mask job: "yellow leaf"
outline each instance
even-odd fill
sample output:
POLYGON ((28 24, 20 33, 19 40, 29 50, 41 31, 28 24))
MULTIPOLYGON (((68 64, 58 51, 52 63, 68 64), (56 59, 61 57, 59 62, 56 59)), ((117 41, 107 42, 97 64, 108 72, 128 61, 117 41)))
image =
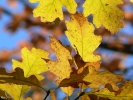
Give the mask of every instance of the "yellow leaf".
POLYGON ((68 60, 71 59, 72 59, 72 58, 69 51, 60 44, 59 41, 54 38, 50 37, 51 42, 50 43, 53 50, 54 50, 57 57, 58 61, 49 61, 48 64, 49 69, 51 72, 59 77, 59 81, 63 80, 65 78, 69 78, 71 72, 71 68, 68 60))
POLYGON ((119 82, 123 82, 123 77, 119 75, 115 74, 113 74, 110 72, 109 71, 97 72, 93 66, 89 66, 88 68, 89 72, 89 74, 84 77, 83 80, 83 81, 91 83, 88 85, 90 88, 99 89, 100 86, 104 86, 109 83, 112 87, 114 89, 112 90, 118 91, 119 89, 117 85, 115 85, 119 82))
POLYGON ((86 95, 81 96, 79 100, 91 100, 88 95, 84 94, 86 95))
MULTIPOLYGON (((49 70, 54 74, 58 76, 59 78, 57 82, 58 85, 63 79, 68 78, 70 77, 71 69, 70 64, 68 60, 72 60, 72 58, 69 51, 59 43, 59 41, 54 38, 51 37, 50 39, 51 41, 50 43, 53 50, 54 50, 57 57, 57 60, 59 61, 49 61, 48 64, 49 70)), ((65 88, 64 87, 62 88, 63 92, 64 92, 69 95, 73 92, 70 93, 71 90, 73 90, 69 88, 71 87, 65 88)))
POLYGON ((94 27, 91 23, 90 24, 87 20, 82 14, 78 13, 75 14, 70 16, 71 17, 71 21, 69 22, 70 21, 66 21, 66 24, 68 31, 66 31, 66 34, 73 47, 75 47, 75 45, 78 51, 80 56, 82 57, 83 61, 88 62, 95 62, 100 60, 102 58, 98 55, 95 55, 93 54, 94 50, 98 47, 101 42, 101 38, 102 40, 101 36, 98 36, 94 35, 94 27))
POLYGON ((86 0, 84 4, 83 5, 84 10, 83 12, 85 16, 87 16, 91 14, 93 14, 93 21, 96 27, 99 28, 101 26, 103 26, 108 29, 111 33, 118 32, 121 27, 122 29, 123 25, 121 21, 124 17, 124 15, 122 11, 123 10, 121 10, 117 7, 119 4, 123 4, 123 1, 121 0, 86 0))
POLYGON ((133 0, 130 0, 130 2, 133 2, 133 0))
MULTIPOLYGON (((6 83, 8 84, 0 84, 0 89, 6 92, 13 98, 15 99, 13 100, 25 100, 24 98, 22 97, 24 93, 25 94, 29 89, 30 91, 30 87, 26 85, 22 85, 10 84, 6 83)), ((32 100, 29 98, 27 99, 26 100, 32 100)))
POLYGON ((74 0, 28 0, 33 3, 38 2, 39 2, 39 4, 33 11, 34 17, 39 17, 39 16, 41 17, 41 21, 44 22, 48 22, 46 21, 50 22, 54 21, 56 18, 60 18, 58 19, 63 20, 63 15, 62 6, 65 6, 67 8, 70 13, 75 13, 76 11, 77 4, 76 3, 74 0))
POLYGON ((48 52, 44 51, 44 50, 32 48, 32 49, 30 52, 27 48, 23 48, 21 52, 22 52, 22 56, 23 60, 22 62, 17 61, 13 59, 12 61, 13 65, 13 69, 17 68, 18 67, 22 68, 24 71, 24 77, 26 77, 26 78, 32 75, 35 75, 40 81, 42 78, 42 76, 41 75, 37 75, 48 70, 48 68, 46 64, 46 62, 41 58, 45 58, 48 59, 48 52))
POLYGON ((69 96, 71 96, 72 92, 73 94, 74 88, 70 86, 66 87, 61 87, 61 90, 69 96))
POLYGON ((119 91, 117 92, 112 92, 110 91, 106 88, 104 88, 97 92, 89 92, 84 94, 91 94, 99 96, 99 97, 108 98, 111 100, 133 100, 133 82, 131 81, 127 81, 123 84, 121 85, 123 86, 121 86, 119 91))

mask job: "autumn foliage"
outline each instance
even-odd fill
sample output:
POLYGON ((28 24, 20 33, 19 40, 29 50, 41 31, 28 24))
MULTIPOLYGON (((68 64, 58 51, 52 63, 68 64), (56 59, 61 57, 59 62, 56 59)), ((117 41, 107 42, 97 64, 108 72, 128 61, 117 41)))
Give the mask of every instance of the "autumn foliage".
POLYGON ((41 49, 32 48, 31 50, 25 47, 21 51, 22 61, 18 61, 12 58, 12 62, 13 72, 8 74, 4 68, 0 68, 0 96, 1 96, 7 99, 16 100, 33 100, 29 97, 25 98, 22 96, 27 92, 34 86, 40 88, 46 92, 45 100, 47 99, 48 95, 50 95, 52 100, 56 100, 56 97, 54 91, 59 88, 66 94, 69 95, 63 100, 69 100, 69 98, 77 87, 81 89, 81 91, 77 92, 77 97, 75 97, 75 100, 92 100, 91 96, 94 96, 95 100, 103 100, 100 98, 104 98, 104 100, 133 100, 133 81, 124 81, 123 77, 117 74, 114 74, 109 71, 99 71, 100 66, 101 56, 97 54, 94 54, 94 52, 100 44, 102 40, 102 36, 96 35, 94 34, 95 28, 104 27, 109 30, 113 34, 119 31, 119 29, 123 27, 122 20, 124 17, 123 11, 118 8, 118 5, 123 4, 123 0, 86 0, 83 5, 83 13, 76 12, 77 4, 74 0, 28 0, 32 3, 39 2, 38 6, 33 10, 33 17, 40 17, 41 21, 45 23, 46 22, 54 22, 57 18, 60 20, 65 20, 65 22, 67 29, 65 32, 65 34, 72 45, 63 46, 61 42, 54 37, 49 37, 50 41, 50 46, 54 52, 56 56, 57 60, 53 60, 49 58, 49 52, 45 50, 41 49), (46 78, 41 74, 48 71, 56 76, 55 82, 58 88, 52 88, 48 90, 44 88, 41 84, 41 80, 46 78), (63 15, 62 6, 66 7, 70 14, 70 19, 65 19, 63 15), (88 21, 87 17, 92 14, 93 16, 93 24, 88 21), (88 88, 92 91, 86 92, 83 90, 88 88), (76 54, 72 57, 72 48, 76 54))

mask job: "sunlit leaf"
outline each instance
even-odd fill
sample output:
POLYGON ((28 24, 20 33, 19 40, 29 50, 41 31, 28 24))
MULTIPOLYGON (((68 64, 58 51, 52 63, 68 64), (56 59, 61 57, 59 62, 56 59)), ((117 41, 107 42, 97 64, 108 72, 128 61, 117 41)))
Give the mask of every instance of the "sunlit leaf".
POLYGON ((131 81, 127 81, 120 89, 118 92, 111 92, 106 88, 101 89, 99 92, 89 92, 85 94, 93 94, 99 96, 99 97, 108 98, 112 100, 133 100, 133 87, 132 89, 133 85, 133 82, 131 81))
MULTIPOLYGON (((50 41, 51 41, 50 43, 53 50, 54 50, 57 57, 57 61, 49 61, 48 64, 49 70, 54 74, 60 78, 55 82, 58 84, 64 79, 67 78, 69 78, 71 71, 72 71, 71 68, 69 61, 70 60, 72 60, 72 58, 69 51, 64 47, 63 47, 59 41, 54 38, 50 37, 50 41)), ((72 87, 70 90, 70 87, 64 87, 66 88, 61 88, 63 91, 64 92, 69 95, 72 94, 73 90, 72 87), (70 92, 71 90, 71 94, 70 92)))
POLYGON ((93 54, 94 50, 98 47, 101 42, 101 38, 102 40, 101 36, 98 36, 94 34, 94 26, 90 23, 87 21, 87 17, 86 19, 82 14, 78 13, 75 14, 70 16, 71 17, 71 21, 69 22, 70 21, 66 21, 67 30, 69 31, 66 31, 66 34, 68 38, 71 43, 71 44, 74 48, 76 45, 76 49, 78 50, 80 56, 82 57, 83 61, 88 62, 95 62, 100 60, 102 58, 98 55, 95 55, 93 54))
POLYGON ((48 69, 47 65, 46 64, 46 63, 42 58, 48 59, 48 54, 49 56, 48 52, 44 51, 44 50, 32 48, 32 49, 30 52, 26 47, 24 48, 23 48, 21 52, 22 52, 22 55, 23 61, 21 62, 18 61, 13 59, 12 61, 13 65, 13 69, 17 68, 18 67, 19 67, 24 70, 24 77, 28 77, 32 75, 36 75, 39 79, 39 80, 43 78, 42 77, 37 75, 43 72, 46 72, 48 69))
MULTIPOLYGON (((29 89, 30 91, 30 87, 26 85, 22 85, 24 86, 20 85, 12 84, 5 83, 7 84, 0 84, 0 89, 6 92, 15 100, 33 100, 31 98, 25 99, 22 97, 29 89)), ((6 96, 9 98, 11 97, 6 96)))
POLYGON ((63 20, 63 15, 62 6, 65 6, 70 13, 75 13, 76 11, 77 4, 76 4, 75 0, 28 0, 33 3, 38 2, 39 2, 39 4, 33 11, 33 16, 35 17, 39 17, 39 16, 41 17, 41 21, 44 22, 49 21, 47 22, 51 22, 53 21, 57 18, 60 18, 58 19, 63 20))
POLYGON ((124 17, 124 15, 122 11, 122 9, 121 11, 118 7, 118 5, 123 4, 123 0, 86 0, 84 4, 83 5, 84 10, 83 12, 85 16, 87 16, 91 14, 92 14, 94 18, 93 17, 93 21, 96 27, 99 28, 100 26, 104 26, 106 28, 112 33, 118 32, 121 27, 122 29, 123 25, 121 21, 124 17))
POLYGON ((99 72, 95 71, 95 68, 93 66, 89 66, 88 68, 89 70, 89 74, 84 77, 83 80, 84 81, 91 83, 88 85, 90 88, 98 89, 100 86, 104 86, 108 83, 111 84, 111 85, 113 89, 113 90, 118 91, 119 89, 117 85, 118 82, 122 82, 123 81, 123 77, 119 75, 111 73, 112 72, 107 71, 99 72))

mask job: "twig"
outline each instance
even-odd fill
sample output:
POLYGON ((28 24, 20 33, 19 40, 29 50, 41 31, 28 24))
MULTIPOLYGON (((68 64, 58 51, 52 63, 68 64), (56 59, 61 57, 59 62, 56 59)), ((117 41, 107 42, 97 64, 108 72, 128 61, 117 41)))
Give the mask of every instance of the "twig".
POLYGON ((85 94, 85 92, 82 92, 78 97, 73 100, 78 100, 81 96, 85 94))
POLYGON ((50 90, 49 90, 45 93, 47 93, 44 99, 42 100, 46 100, 50 93, 50 90))

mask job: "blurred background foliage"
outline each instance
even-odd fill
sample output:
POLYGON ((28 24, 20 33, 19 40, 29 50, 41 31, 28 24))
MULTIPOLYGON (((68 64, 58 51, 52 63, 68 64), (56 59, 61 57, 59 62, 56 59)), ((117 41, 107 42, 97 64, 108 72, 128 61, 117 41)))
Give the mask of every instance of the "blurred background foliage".
MULTIPOLYGON (((54 22, 50 23, 44 23, 40 21, 40 18, 33 18, 33 14, 32 11, 38 4, 39 3, 33 4, 29 3, 28 0, 1 0, 0 3, 0 67, 2 67, 6 68, 7 72, 12 72, 12 64, 11 59, 23 60, 21 58, 21 52, 20 52, 23 47, 27 47, 30 49, 33 47, 40 48, 46 50, 50 53, 49 57, 52 59, 56 59, 56 56, 55 56, 53 51, 50 46, 49 41, 49 36, 53 36, 58 39, 64 44, 62 45, 68 45, 70 44, 65 35, 66 28, 65 24, 65 20, 60 21, 57 18, 54 22)), ((125 18, 122 21, 124 25, 124 28, 120 29, 120 32, 113 35, 107 30, 103 27, 98 28, 100 29, 95 29, 95 34, 100 35, 103 37, 102 43, 99 47, 95 52, 96 54, 100 54, 102 57, 101 66, 100 70, 109 70, 109 71, 117 74, 121 74, 125 79, 126 80, 133 80, 133 3, 132 3, 128 0, 123 0, 124 4, 122 5, 118 5, 119 8, 124 11, 125 18)), ((39 89, 33 86, 32 91, 31 91, 26 95, 28 95, 32 96, 33 100, 41 100, 45 96, 43 92, 39 89)), ((53 83, 49 82, 55 78, 55 76, 49 72, 43 74, 47 76, 46 77, 45 80, 40 83, 46 88, 49 88, 49 86, 52 86, 54 87, 53 83), (46 84, 46 79, 49 84, 48 86, 44 84, 46 84)), ((77 0, 75 1, 79 4, 78 5, 77 11, 81 12, 83 11, 82 4, 83 4, 85 0, 77 0)), ((58 100, 62 100, 61 98, 66 95, 65 94, 61 94, 60 90, 57 90, 56 95, 58 98, 58 100)), ((69 21, 69 14, 65 7, 63 7, 64 15, 65 15, 64 19, 68 19, 69 21)), ((93 18, 93 14, 88 17, 88 21, 92 22, 93 18)), ((71 55, 74 55, 73 51, 71 55)), ((116 13, 118 12, 113 12, 116 13)))

